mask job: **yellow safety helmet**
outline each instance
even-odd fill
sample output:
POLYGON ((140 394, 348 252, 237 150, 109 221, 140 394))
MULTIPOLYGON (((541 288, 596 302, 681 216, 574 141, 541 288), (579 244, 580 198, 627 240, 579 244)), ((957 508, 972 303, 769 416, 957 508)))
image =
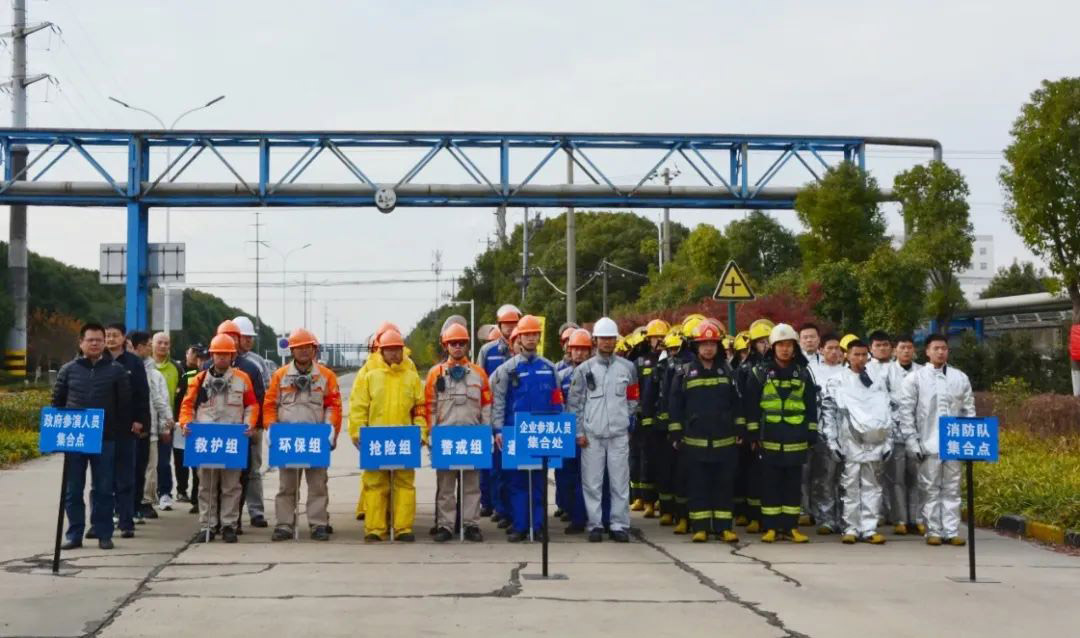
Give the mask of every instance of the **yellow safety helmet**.
POLYGON ((671 330, 664 338, 663 344, 665 348, 680 348, 683 344, 682 338, 678 330, 671 330))
POLYGON ((768 338, 774 325, 769 319, 762 318, 756 320, 750 325, 748 333, 748 340, 752 342, 762 338, 768 338))
POLYGON ((646 338, 659 337, 665 337, 670 329, 670 325, 661 319, 652 319, 646 326, 645 334, 646 338))
POLYGON ((704 316, 700 315, 691 315, 684 320, 681 327, 682 336, 688 339, 693 337, 695 328, 702 322, 706 320, 704 316))
POLYGON ((735 339, 729 335, 724 337, 722 341, 722 345, 725 350, 730 349, 733 347, 735 339))
POLYGON ((736 334, 734 341, 734 347, 737 352, 747 350, 749 347, 750 340, 747 330, 736 334))
POLYGON ((860 339, 857 335, 850 333, 841 338, 840 342, 840 346, 842 350, 846 352, 848 349, 848 347, 851 342, 860 339))
POLYGON ((616 343, 615 352, 618 354, 623 354, 628 352, 629 348, 625 337, 619 337, 616 343))

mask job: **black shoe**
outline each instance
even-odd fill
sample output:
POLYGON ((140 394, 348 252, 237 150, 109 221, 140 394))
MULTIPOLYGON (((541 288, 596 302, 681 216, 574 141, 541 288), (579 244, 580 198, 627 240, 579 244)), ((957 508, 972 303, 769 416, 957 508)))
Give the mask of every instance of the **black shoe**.
POLYGON ((238 540, 237 534, 237 530, 231 526, 226 526, 222 528, 222 538, 223 542, 228 543, 236 543, 238 540))
POLYGON ((189 514, 198 514, 199 512, 199 506, 197 502, 193 503, 191 507, 188 511, 189 514))
POLYGON ((519 543, 527 540, 528 536, 526 533, 520 532, 512 532, 507 535, 507 541, 511 543, 519 543))
POLYGON ((199 530, 195 538, 195 542, 203 543, 212 542, 216 537, 216 533, 210 530, 208 534, 208 530, 204 528, 204 529, 199 530))
POLYGON ((510 527, 511 523, 510 519, 502 518, 498 523, 497 527, 500 529, 507 529, 510 527))
POLYGON ((365 513, 363 512, 359 512, 361 513, 357 513, 355 517, 357 521, 364 521, 365 519, 365 513))
POLYGON ((377 542, 381 542, 382 538, 376 534, 368 534, 364 536, 364 541, 368 543, 377 542))
POLYGON ((429 530, 429 536, 435 536, 439 530, 440 528, 437 526, 432 526, 429 530))
POLYGON ((614 542, 621 543, 628 543, 630 540, 629 534, 624 530, 619 530, 611 532, 611 537, 614 542))
POLYGON ((502 516, 498 513, 493 513, 491 516, 491 521, 494 523, 498 523, 506 519, 502 516))
POLYGON ((85 537, 87 539, 97 539, 98 537, 94 529, 92 527, 86 532, 85 537))
POLYGON ((479 527, 473 526, 469 526, 465 528, 465 532, 464 536, 467 541, 472 542, 483 542, 483 536, 479 527))
POLYGON ((559 508, 553 512, 553 516, 561 519, 563 516, 567 514, 563 509, 559 508))
POLYGON ((399 542, 405 542, 410 543, 415 542, 415 535, 412 533, 404 533, 399 535, 396 535, 395 540, 399 542))
POLYGON ((81 540, 77 541, 73 541, 69 540, 62 544, 61 547, 62 550, 72 550, 80 548, 84 545, 81 540))
POLYGON ((252 517, 250 523, 252 527, 260 528, 264 528, 268 527, 268 523, 263 515, 257 515, 252 517))
POLYGON ((330 541, 329 534, 327 531, 327 527, 322 525, 314 527, 310 534, 310 539, 318 541, 330 541))
POLYGON ((98 544, 99 548, 103 550, 110 550, 114 549, 114 542, 110 539, 99 539, 98 544))
POLYGON ((186 503, 191 501, 188 495, 185 491, 180 490, 177 494, 176 502, 182 502, 186 503))
POLYGON ((494 514, 493 508, 487 507, 483 507, 480 512, 480 516, 485 518, 490 517, 494 514))
POLYGON ((334 534, 334 529, 332 525, 328 524, 326 526, 326 530, 328 534, 334 534))
POLYGON ((443 528, 437 528, 433 535, 433 539, 435 542, 442 543, 446 542, 452 539, 453 535, 451 531, 447 529, 443 528))
POLYGON ((275 542, 282 541, 292 540, 294 536, 292 531, 284 527, 276 527, 272 534, 271 540, 275 542))
POLYGON ((140 525, 146 524, 145 516, 141 512, 136 512, 133 517, 134 523, 140 525))
POLYGON ((591 543, 597 543, 602 542, 603 538, 603 530, 600 528, 594 528, 589 532, 588 541, 591 543))
POLYGON ((562 522, 569 522, 571 518, 570 514, 567 512, 563 512, 561 516, 559 516, 559 520, 562 522))
POLYGON ((121 537, 126 539, 133 538, 135 535, 134 530, 122 530, 120 536, 121 534, 121 537))
POLYGON ((565 528, 564 533, 568 535, 580 534, 585 532, 585 526, 581 525, 571 524, 565 528))
POLYGON ((148 504, 143 504, 141 507, 141 513, 145 518, 152 519, 158 519, 159 515, 152 505, 148 504))
POLYGON ((536 542, 544 542, 545 536, 543 530, 536 530, 533 535, 533 540, 536 542))

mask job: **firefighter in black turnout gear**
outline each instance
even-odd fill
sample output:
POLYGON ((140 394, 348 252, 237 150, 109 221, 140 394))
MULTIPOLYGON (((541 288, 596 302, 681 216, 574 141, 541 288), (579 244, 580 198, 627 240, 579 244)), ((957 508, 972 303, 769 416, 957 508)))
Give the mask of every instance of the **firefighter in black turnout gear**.
MULTIPOLYGON (((654 518, 658 516, 657 467, 658 458, 661 453, 658 448, 666 445, 666 436, 657 426, 655 414, 655 403, 651 410, 639 403, 638 427, 631 439, 631 466, 632 488, 636 487, 635 500, 631 507, 633 511, 644 510, 644 518, 654 518)), ((643 337, 630 354, 635 365, 643 398, 657 395, 652 389, 657 383, 656 369, 662 350, 662 341, 670 327, 664 320, 654 319, 647 324, 643 337)))

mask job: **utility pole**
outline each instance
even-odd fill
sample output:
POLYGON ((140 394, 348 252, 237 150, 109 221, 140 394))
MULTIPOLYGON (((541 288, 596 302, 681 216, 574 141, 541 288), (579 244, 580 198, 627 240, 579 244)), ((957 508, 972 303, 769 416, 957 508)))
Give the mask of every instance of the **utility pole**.
POLYGON ((605 257, 601 263, 602 273, 602 316, 608 316, 608 263, 605 257))
POLYGON ((260 301, 260 281, 261 261, 260 250, 262 245, 260 239, 260 229, 262 225, 260 221, 260 213, 257 209, 255 213, 255 238, 254 242, 256 254, 254 259, 255 261, 255 297, 256 308, 255 315, 255 351, 258 353, 259 349, 261 326, 260 301))
POLYGON ((439 280, 442 269, 442 254, 441 250, 434 250, 433 257, 432 270, 434 274, 435 282, 435 302, 434 307, 437 308, 440 306, 439 288, 439 280))
MULTIPOLYGON (((669 207, 663 208, 662 229, 661 264, 661 272, 666 264, 670 263, 671 259, 671 233, 670 228, 669 207)), ((664 181, 665 186, 669 186, 672 180, 676 177, 681 174, 677 167, 673 172, 670 168, 666 167, 659 174, 664 181)))
POLYGON ((499 206, 496 210, 496 236, 499 247, 504 247, 508 244, 508 240, 506 232, 506 206, 499 206))
MULTIPOLYGON (((568 207, 566 215, 566 249, 567 253, 566 266, 566 295, 567 299, 566 314, 566 321, 576 323, 576 304, 577 300, 576 271, 576 228, 574 207, 568 207)), ((572 185, 574 177, 572 148, 567 148, 567 183, 572 185)))
POLYGON ((522 229, 522 269, 521 292, 521 303, 524 307, 528 285, 530 239, 529 208, 524 208, 524 221, 522 229))
MULTIPOLYGON (((8 257, 9 279, 9 289, 14 305, 13 324, 5 339, 3 370, 11 376, 25 378, 27 365, 28 277, 27 219, 27 209, 25 204, 12 204, 10 208, 8 257)), ((47 73, 27 77, 26 40, 28 35, 52 26, 52 22, 42 22, 28 27, 26 23, 26 0, 12 0, 13 20, 11 31, 2 36, 12 38, 12 67, 11 78, 6 84, 12 94, 12 127, 18 129, 27 127, 27 111, 26 88, 33 83, 50 77, 47 73)), ((27 149, 20 146, 12 149, 12 164, 10 169, 15 180, 25 180, 27 149)))

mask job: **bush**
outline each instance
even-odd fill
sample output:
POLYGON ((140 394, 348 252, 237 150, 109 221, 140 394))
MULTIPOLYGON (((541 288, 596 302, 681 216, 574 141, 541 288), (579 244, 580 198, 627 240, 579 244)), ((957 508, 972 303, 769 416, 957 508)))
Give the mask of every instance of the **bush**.
POLYGON ((1024 378, 1009 376, 993 383, 992 392, 995 399, 995 405, 1002 410, 1014 410, 1020 407, 1032 394, 1031 386, 1024 378))
POLYGON ((0 428, 0 467, 15 463, 39 456, 38 431, 19 428, 0 428))
MULTIPOLYGON (((1080 438, 1080 397, 1055 394, 1038 394, 1019 401, 1014 395, 1004 397, 988 392, 975 392, 976 412, 978 416, 998 416, 1002 427, 1016 427, 1045 436, 1063 436, 1080 438)), ((1015 388, 1008 391, 1016 392, 1015 388)))
POLYGON ((9 392, 0 394, 0 431, 7 429, 16 429, 37 430, 39 422, 39 413, 41 408, 49 404, 51 398, 49 391, 40 389, 33 389, 17 392, 9 392))
POLYGON ((979 391, 990 390, 995 383, 1009 377, 1016 377, 1024 380, 1033 392, 1071 394, 1071 378, 1067 352, 1064 344, 1049 356, 1034 349, 1030 337, 1008 333, 985 341, 981 344, 976 343, 974 336, 969 332, 964 335, 960 344, 953 347, 950 353, 950 365, 954 365, 969 376, 974 390, 979 391))

